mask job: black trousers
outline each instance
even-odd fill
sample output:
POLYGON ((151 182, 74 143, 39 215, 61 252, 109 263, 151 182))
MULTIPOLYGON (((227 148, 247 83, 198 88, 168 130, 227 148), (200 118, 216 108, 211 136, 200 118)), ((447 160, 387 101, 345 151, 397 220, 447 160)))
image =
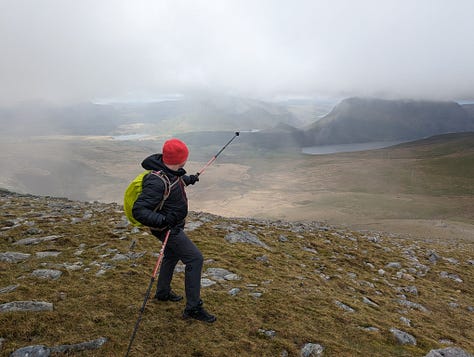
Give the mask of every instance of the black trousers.
MULTIPOLYGON (((165 296, 170 292, 174 269, 180 259, 185 265, 185 282, 186 304, 186 309, 192 309, 201 305, 202 303, 200 296, 201 281, 201 277, 203 262, 203 258, 202 254, 195 244, 188 238, 182 228, 172 228, 167 244, 165 248, 164 255, 158 278, 156 296, 165 296)), ((152 234, 162 241, 163 241, 166 233, 152 230, 152 234)))

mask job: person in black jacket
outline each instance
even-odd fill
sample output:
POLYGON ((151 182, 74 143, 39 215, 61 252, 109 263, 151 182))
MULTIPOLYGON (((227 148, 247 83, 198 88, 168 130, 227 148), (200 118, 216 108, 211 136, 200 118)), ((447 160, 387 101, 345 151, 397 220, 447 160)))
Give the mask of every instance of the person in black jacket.
POLYGON ((144 225, 150 227, 152 234, 163 241, 168 230, 170 230, 170 235, 166 246, 157 284, 155 299, 161 301, 180 301, 183 297, 178 295, 171 290, 171 282, 176 264, 180 259, 185 265, 185 282, 186 304, 183 314, 184 319, 192 318, 207 322, 214 322, 216 317, 208 313, 203 307, 203 302, 200 296, 200 284, 203 261, 203 257, 200 251, 184 232, 185 221, 188 211, 188 204, 185 190, 185 186, 196 183, 199 179, 198 175, 187 175, 184 169, 189 153, 187 146, 180 140, 173 138, 165 142, 162 149, 162 154, 154 154, 146 158, 142 163, 142 167, 153 172, 144 177, 142 185, 142 192, 134 204, 132 212, 135 219, 144 225), (167 186, 170 187, 170 192, 161 209, 157 210, 161 203, 167 186))

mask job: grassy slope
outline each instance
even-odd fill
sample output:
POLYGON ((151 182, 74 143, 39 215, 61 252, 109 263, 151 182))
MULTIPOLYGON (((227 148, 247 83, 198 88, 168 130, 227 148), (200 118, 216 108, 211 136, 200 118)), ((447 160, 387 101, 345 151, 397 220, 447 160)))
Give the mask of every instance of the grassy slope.
MULTIPOLYGON (((189 233, 206 258, 215 260, 204 266, 225 268, 239 275, 242 280, 221 282, 202 291, 207 308, 219 317, 213 326, 180 320, 183 304, 148 302, 133 349, 135 356, 157 355, 178 356, 278 356, 285 349, 294 357, 306 341, 325 345, 327 356, 406 356, 423 355, 433 348, 442 347, 438 339, 449 339, 457 345, 473 353, 472 313, 466 310, 467 306, 474 306, 474 267, 466 262, 472 258, 473 243, 440 244, 435 242, 417 242, 384 236, 376 244, 360 233, 333 229, 305 229, 301 226, 237 220, 192 213, 190 221, 201 221, 204 225, 189 233), (414 281, 396 278, 396 270, 383 268, 388 262, 399 261, 406 270, 414 263, 405 254, 409 250, 431 269, 426 276, 414 276, 414 281), (268 250, 245 244, 225 243, 226 227, 253 232, 272 249, 268 250), (418 288, 418 296, 407 295, 408 300, 420 303, 431 311, 427 313, 398 306, 396 288, 412 285, 418 288), (417 346, 398 346, 388 331, 392 326, 413 334, 418 340, 417 346), (443 259, 434 265, 428 262, 427 255, 432 249, 444 257, 458 259, 460 263, 455 265, 443 259), (460 283, 440 278, 441 271, 457 274, 465 281, 460 283), (352 306, 357 312, 348 314, 334 305, 335 299, 352 306), (258 329, 276 330, 275 338, 267 338, 258 329), (380 306, 372 307, 361 302, 365 295, 380 306), (412 327, 404 326, 399 320, 402 315, 412 320, 412 327), (374 325, 381 332, 365 332, 359 328, 374 325), (242 291, 234 298, 227 293, 234 286, 242 291), (263 292, 262 298, 251 297, 249 292, 263 292), (268 264, 255 259, 264 255, 268 256, 268 264), (376 271, 381 268, 387 269, 386 276, 380 276, 376 271), (449 302, 457 302, 460 308, 449 308, 449 302), (281 234, 287 238, 286 243, 279 240, 281 234), (366 263, 375 265, 373 270, 366 263)), ((39 251, 58 251, 62 254, 56 258, 39 259, 34 257, 17 264, 0 263, 0 287, 16 284, 21 285, 15 291, 0 295, 0 303, 18 300, 33 300, 53 302, 55 307, 54 312, 32 313, 0 313, 0 337, 5 338, 3 355, 26 345, 41 344, 49 346, 82 342, 104 336, 110 339, 99 351, 73 354, 80 356, 118 356, 124 354, 146 290, 159 247, 154 237, 114 229, 123 217, 118 206, 82 204, 54 199, 23 197, 13 199, 2 197, 0 222, 23 216, 43 231, 42 236, 58 234, 63 237, 56 241, 33 246, 11 246, 13 242, 26 236, 25 232, 29 227, 25 220, 18 227, 1 231, 0 252, 13 250, 33 254, 39 251), (65 262, 82 262, 84 268, 74 271, 58 268, 64 272, 60 279, 53 281, 34 279, 29 274, 35 269, 50 267, 65 262), (114 262, 110 259, 118 252, 127 254, 132 240, 138 241, 133 251, 147 253, 136 261, 114 262), (110 263, 116 267, 104 275, 96 276, 98 263, 110 263), (87 210, 93 217, 75 225, 70 223, 71 217, 82 217, 87 210), (82 243, 83 254, 76 255, 82 243)), ((183 289, 183 273, 176 273, 173 287, 180 293, 183 289)))

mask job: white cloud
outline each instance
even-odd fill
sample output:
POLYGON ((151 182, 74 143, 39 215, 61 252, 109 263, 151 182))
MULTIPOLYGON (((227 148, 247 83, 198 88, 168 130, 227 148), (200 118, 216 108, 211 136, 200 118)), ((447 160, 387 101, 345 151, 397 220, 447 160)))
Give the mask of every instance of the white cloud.
POLYGON ((471 16, 474 11, 474 2, 469 0, 447 1, 442 0, 332 1, 261 1, 239 0, 230 1, 137 0, 133 1, 49 0, 38 1, 16 0, 1 0, 0 5, 0 103, 5 104, 21 100, 42 99, 57 101, 80 101, 111 97, 157 96, 169 93, 214 92, 264 97, 289 94, 298 95, 364 95, 442 99, 474 98, 474 46, 470 39, 474 26, 471 16))

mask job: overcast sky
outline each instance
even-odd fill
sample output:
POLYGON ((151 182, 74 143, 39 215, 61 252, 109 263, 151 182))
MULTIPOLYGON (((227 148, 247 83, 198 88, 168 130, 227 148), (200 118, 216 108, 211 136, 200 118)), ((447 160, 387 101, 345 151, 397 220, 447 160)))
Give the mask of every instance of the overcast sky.
POLYGON ((24 100, 46 100, 56 102, 95 101, 107 99, 144 99, 176 94, 209 93, 228 94, 269 99, 288 96, 321 97, 372 96, 388 98, 414 98, 456 100, 474 99, 474 0, 324 0, 233 0, 188 0, 129 0, 0 0, 0 104, 5 105, 24 100))

